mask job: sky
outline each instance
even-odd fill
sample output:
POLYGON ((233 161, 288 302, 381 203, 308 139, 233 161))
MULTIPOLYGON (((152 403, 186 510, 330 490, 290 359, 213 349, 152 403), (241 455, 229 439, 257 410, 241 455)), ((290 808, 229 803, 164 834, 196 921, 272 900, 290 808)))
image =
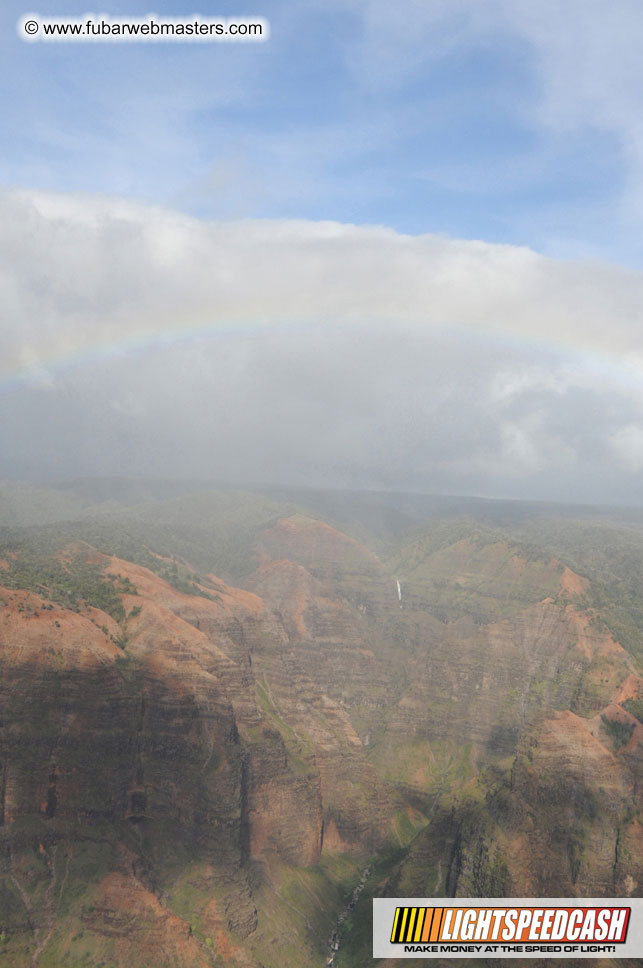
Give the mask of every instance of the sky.
POLYGON ((95 474, 160 476, 337 487, 378 488, 549 500, 641 504, 643 500, 643 7, 633 0, 398 0, 279 0, 201 8, 182 0, 102 5, 97 15, 120 16, 260 16, 270 21, 270 39, 254 44, 26 43, 15 25, 26 14, 67 17, 86 15, 87 5, 62 0, 33 7, 5 0, 0 15, 2 146, 0 157, 0 476, 46 479, 95 474))

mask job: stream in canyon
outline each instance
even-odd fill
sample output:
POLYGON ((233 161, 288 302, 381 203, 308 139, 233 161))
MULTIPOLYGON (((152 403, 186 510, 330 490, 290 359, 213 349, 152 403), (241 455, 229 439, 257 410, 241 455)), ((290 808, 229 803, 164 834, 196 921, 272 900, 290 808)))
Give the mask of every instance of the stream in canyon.
POLYGON ((364 869, 347 905, 338 917, 333 928, 328 945, 328 955, 326 964, 327 968, 332 968, 335 962, 336 955, 339 950, 340 946, 339 932, 342 925, 354 910, 371 873, 371 867, 369 866, 364 869))

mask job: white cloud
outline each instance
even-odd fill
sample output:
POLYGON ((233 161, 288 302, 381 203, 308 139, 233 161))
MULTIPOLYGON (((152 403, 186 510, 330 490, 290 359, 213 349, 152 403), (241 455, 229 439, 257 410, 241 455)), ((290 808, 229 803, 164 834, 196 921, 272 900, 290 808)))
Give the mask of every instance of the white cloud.
POLYGON ((523 341, 529 346, 643 359, 643 273, 592 263, 557 262, 523 248, 426 236, 409 237, 383 227, 361 227, 333 222, 273 221, 202 222, 174 212, 109 198, 47 195, 24 192, 2 196, 1 242, 5 252, 2 293, 13 307, 14 319, 4 331, 4 371, 20 365, 21 353, 40 354, 40 362, 97 344, 203 327, 254 324, 343 324, 353 321, 393 323, 420 334, 431 327, 457 327, 523 341))
POLYGON ((630 471, 638 472, 643 470, 643 426, 635 424, 629 424, 620 428, 613 436, 611 442, 613 450, 621 465, 630 471))
MULTIPOLYGON (((1 297, 10 310, 0 334, 0 388, 9 414, 0 433, 3 460, 49 460, 81 472, 169 472, 234 478, 559 496, 571 493, 594 465, 603 469, 608 456, 631 454, 636 438, 619 428, 643 425, 639 367, 643 362, 643 274, 598 264, 560 263, 526 249, 426 236, 410 237, 381 226, 361 227, 333 222, 265 221, 204 222, 173 212, 103 197, 50 195, 25 192, 5 194, 0 201, 1 297)), ((626 479, 639 471, 638 457, 620 464, 626 479)), ((595 492, 604 500, 605 482, 595 492)))
POLYGON ((509 25, 528 41, 536 57, 541 86, 537 112, 540 122, 562 132, 591 128, 613 134, 620 142, 626 174, 626 191, 623 201, 624 210, 638 219, 643 218, 643 125, 640 107, 643 82, 643 64, 640 54, 640 43, 643 30, 643 9, 637 0, 617 0, 607 3, 602 0, 543 0, 536 4, 526 0, 502 0, 502 6, 509 25))

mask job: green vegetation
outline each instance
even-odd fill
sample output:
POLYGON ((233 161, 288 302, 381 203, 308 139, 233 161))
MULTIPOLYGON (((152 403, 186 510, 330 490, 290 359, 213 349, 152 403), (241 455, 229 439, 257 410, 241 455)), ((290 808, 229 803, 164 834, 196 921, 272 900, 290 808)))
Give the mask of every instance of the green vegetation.
MULTIPOLYGON (((339 968, 369 968, 373 964, 372 953, 372 897, 385 895, 383 888, 391 874, 406 855, 406 850, 397 846, 387 845, 374 857, 370 859, 370 873, 357 904, 339 930, 340 947, 334 964, 339 968)), ((358 874, 351 883, 353 887, 358 878, 358 874)), ((347 891, 346 900, 350 897, 350 891, 347 891)))
MULTIPOLYGON (((300 737, 296 735, 292 728, 284 721, 272 699, 268 684, 264 678, 257 681, 255 686, 258 705, 268 716, 272 725, 277 729, 283 739, 286 750, 290 767, 296 774, 307 775, 311 773, 311 766, 308 759, 313 753, 314 747, 307 736, 300 737)), ((262 734, 256 738, 258 742, 265 742, 265 738, 262 734)))
POLYGON ((630 738, 634 729, 634 724, 621 722, 616 720, 608 719, 604 714, 600 717, 605 730, 611 739, 613 743, 615 750, 619 750, 622 746, 626 745, 630 738))
POLYGON ((643 725, 643 698, 633 698, 624 701, 621 703, 622 707, 635 717, 643 725))
POLYGON ((33 591, 54 602, 77 612, 83 607, 90 606, 103 611, 120 623, 126 618, 121 598, 122 594, 137 595, 137 590, 128 578, 105 573, 104 564, 97 560, 93 549, 77 547, 68 552, 64 552, 64 544, 61 540, 56 545, 43 548, 32 534, 28 539, 2 543, 0 547, 0 555, 6 559, 10 567, 2 575, 2 582, 6 587, 33 591))
POLYGON ((558 557, 573 570, 590 580, 586 603, 595 610, 607 631, 636 658, 643 659, 643 523, 639 512, 596 512, 593 519, 586 508, 584 514, 576 518, 549 517, 520 529, 519 537, 558 557))
POLYGON ((518 543, 500 529, 487 527, 466 517, 448 521, 433 521, 417 529, 408 537, 389 561, 390 569, 402 582, 405 600, 415 607, 426 608, 429 602, 430 612, 442 621, 454 621, 467 614, 478 624, 488 623, 511 615, 524 606, 556 594, 562 566, 552 567, 550 557, 518 543))
POLYGON ((148 568, 173 583, 175 579, 185 585, 179 589, 188 594, 204 594, 191 586, 195 568, 201 577, 211 572, 231 580, 238 579, 254 570, 257 562, 255 544, 259 532, 295 510, 293 506, 244 492, 210 491, 195 493, 168 501, 144 501, 135 507, 99 517, 91 517, 63 526, 66 533, 83 539, 102 552, 129 560, 148 568))

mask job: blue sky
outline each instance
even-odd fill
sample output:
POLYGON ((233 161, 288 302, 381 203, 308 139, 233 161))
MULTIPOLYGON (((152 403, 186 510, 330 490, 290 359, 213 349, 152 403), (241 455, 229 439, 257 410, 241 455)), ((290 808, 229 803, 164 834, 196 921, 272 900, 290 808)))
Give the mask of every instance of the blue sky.
MULTIPOLYGON (((0 476, 64 477, 76 474, 140 474, 637 504, 643 500, 643 57, 643 8, 638 0, 397 0, 260 0, 248 7, 225 0, 205 14, 266 17, 273 32, 264 44, 25 44, 15 28, 27 5, 5 0, 1 17, 3 145, 0 154, 0 300, 0 476)), ((42 15, 80 16, 86 4, 48 0, 42 15)), ((111 18, 149 14, 147 3, 103 4, 111 18)), ((193 2, 157 0, 158 16, 191 16, 193 2)))
MULTIPOLYGON (((30 8, 11 0, 3 5, 3 148, 0 178, 3 185, 124 195, 208 217, 298 217, 386 225, 411 234, 430 232, 531 246, 540 252, 567 257, 596 257, 637 267, 641 259, 640 140, 639 102, 643 79, 638 42, 643 31, 643 8, 631 2, 500 0, 399 1, 394 7, 379 0, 311 0, 216 4, 217 15, 259 14, 271 21, 272 39, 262 45, 52 45, 23 43, 16 35, 15 21, 30 8)), ((77 2, 46 0, 39 13, 76 16, 87 9, 77 2)), ((194 2, 159 0, 152 9, 167 17, 193 14, 194 2)), ((148 3, 104 4, 111 16, 149 13, 148 3)))

